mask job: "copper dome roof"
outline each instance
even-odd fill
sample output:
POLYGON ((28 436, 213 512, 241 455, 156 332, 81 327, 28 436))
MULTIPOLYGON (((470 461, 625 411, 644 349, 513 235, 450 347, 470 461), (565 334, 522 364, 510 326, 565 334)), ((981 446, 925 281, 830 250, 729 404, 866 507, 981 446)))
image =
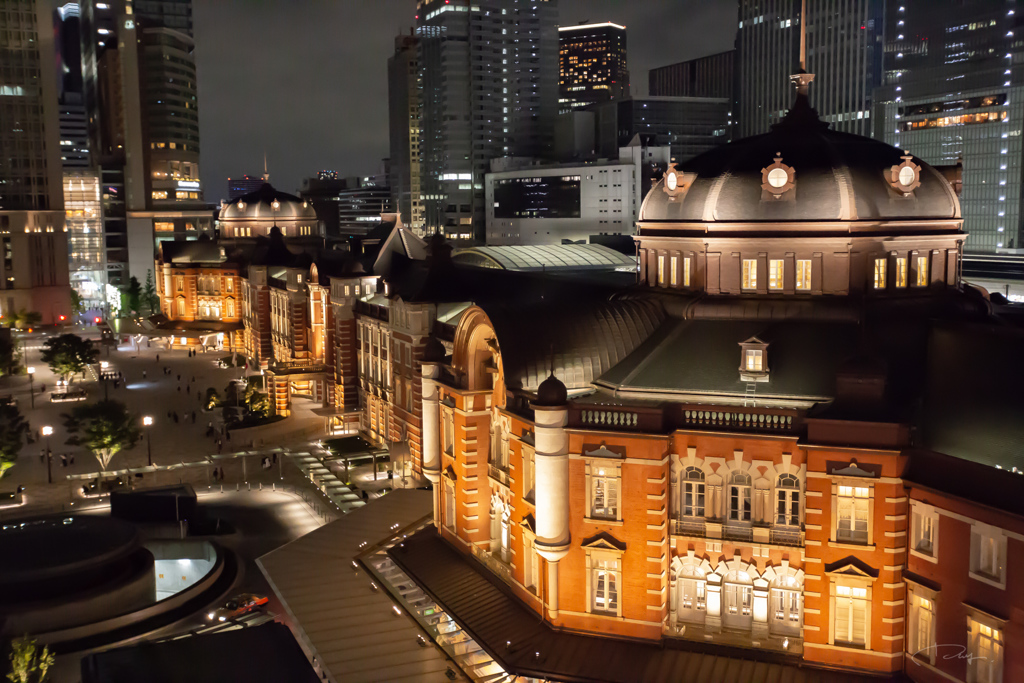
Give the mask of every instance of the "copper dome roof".
POLYGON ((264 183, 260 189, 237 198, 225 206, 220 212, 219 221, 265 221, 269 222, 280 221, 307 221, 315 224, 317 217, 311 204, 296 196, 279 191, 268 183, 264 183))
MULTIPOLYGON (((775 223, 792 221, 903 220, 960 219, 960 205, 953 188, 939 170, 895 147, 873 139, 831 130, 808 105, 806 98, 799 97, 790 113, 767 134, 741 139, 706 152, 676 167, 675 189, 669 179, 672 168, 652 187, 641 207, 639 222, 756 222, 775 223), (774 167, 786 167, 792 185, 783 190, 769 186, 768 172, 774 167), (920 181, 907 193, 893 174, 906 162, 918 168, 907 180, 920 181)), ((780 183, 788 178, 779 174, 780 183)))

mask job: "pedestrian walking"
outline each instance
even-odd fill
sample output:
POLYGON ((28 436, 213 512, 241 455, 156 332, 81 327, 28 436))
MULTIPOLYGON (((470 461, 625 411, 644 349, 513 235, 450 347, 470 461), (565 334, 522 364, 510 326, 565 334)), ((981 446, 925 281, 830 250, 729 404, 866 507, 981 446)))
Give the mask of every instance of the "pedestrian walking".
POLYGON ((147 374, 145 370, 142 371, 142 376, 144 380, 147 378, 147 374))
POLYGON ((75 461, 74 453, 69 456, 69 464, 73 466, 75 461))
POLYGON ((158 354, 156 354, 156 362, 159 363, 160 357, 160 355, 158 354))
POLYGON ((45 463, 46 449, 47 448, 43 448, 40 452, 40 461, 41 463, 45 463))
POLYGON ((272 460, 273 464, 276 464, 277 462, 277 454, 275 451, 272 455, 272 460))
POLYGON ((179 416, 177 412, 175 411, 173 414, 173 421, 176 423, 180 422, 179 421, 179 416))
POLYGON ((177 387, 177 392, 179 393, 181 392, 181 388, 179 384, 177 387))
POLYGON ((217 451, 219 455, 222 451, 223 441, 219 439, 217 441, 217 451))
POLYGON ((61 466, 65 468, 67 467, 68 463, 68 459, 66 454, 62 453, 60 455, 61 462, 61 466))

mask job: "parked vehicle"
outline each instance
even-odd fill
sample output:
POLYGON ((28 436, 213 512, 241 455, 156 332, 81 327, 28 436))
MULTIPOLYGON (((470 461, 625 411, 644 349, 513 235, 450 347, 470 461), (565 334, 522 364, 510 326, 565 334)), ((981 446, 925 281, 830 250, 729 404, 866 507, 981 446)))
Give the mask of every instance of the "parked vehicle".
POLYGON ((248 593, 240 594, 229 600, 221 607, 207 614, 207 620, 213 622, 217 621, 222 622, 239 617, 264 608, 269 602, 269 597, 248 593))

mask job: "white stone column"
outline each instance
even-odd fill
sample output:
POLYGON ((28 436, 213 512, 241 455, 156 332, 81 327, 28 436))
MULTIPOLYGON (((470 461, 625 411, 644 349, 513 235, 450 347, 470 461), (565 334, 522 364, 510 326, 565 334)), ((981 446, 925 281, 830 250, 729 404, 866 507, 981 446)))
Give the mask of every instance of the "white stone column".
POLYGON ((422 467, 424 476, 431 482, 433 489, 433 517, 435 526, 440 527, 440 518, 442 487, 440 480, 441 467, 439 429, 439 415, 438 386, 436 380, 440 373, 439 364, 425 361, 421 363, 422 380, 422 467))
POLYGON ((535 456, 536 548, 538 553, 548 561, 547 607, 550 619, 558 619, 558 563, 568 552, 570 545, 569 516, 569 473, 568 440, 565 430, 568 412, 565 406, 553 407, 534 405, 535 415, 535 456))

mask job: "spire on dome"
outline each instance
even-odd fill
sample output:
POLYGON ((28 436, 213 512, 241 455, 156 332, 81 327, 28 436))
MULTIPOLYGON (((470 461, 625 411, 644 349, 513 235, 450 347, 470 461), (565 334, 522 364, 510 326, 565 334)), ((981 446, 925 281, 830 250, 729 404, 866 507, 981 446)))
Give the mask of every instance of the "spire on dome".
POLYGON ((820 120, 817 112, 811 107, 808 96, 808 89, 810 84, 814 79, 815 75, 806 72, 806 27, 807 5, 806 0, 801 1, 801 14, 799 23, 800 35, 800 44, 799 67, 798 71, 789 77, 796 90, 795 100, 789 111, 783 119, 772 127, 808 127, 827 128, 829 124, 820 120))

